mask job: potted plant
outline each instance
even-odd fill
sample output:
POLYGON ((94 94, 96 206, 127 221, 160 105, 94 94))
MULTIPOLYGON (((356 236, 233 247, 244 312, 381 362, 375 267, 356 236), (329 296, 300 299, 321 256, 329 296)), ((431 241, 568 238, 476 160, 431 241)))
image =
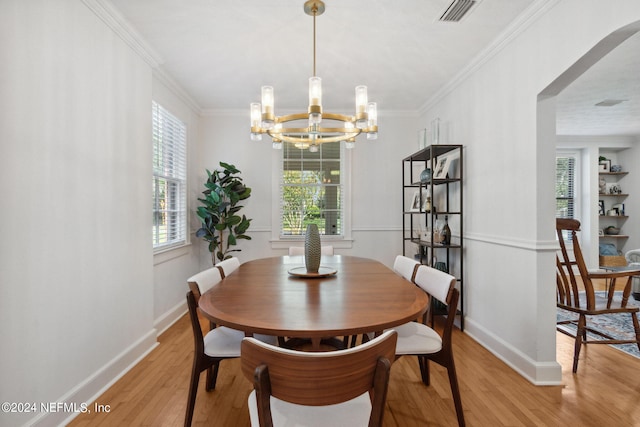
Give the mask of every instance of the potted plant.
POLYGON ((239 202, 251 196, 251 189, 243 184, 240 172, 235 166, 220 161, 221 170, 217 169, 212 172, 207 170, 208 178, 205 184, 204 198, 197 198, 204 205, 197 208, 197 214, 201 222, 201 227, 196 233, 196 237, 201 238, 210 243, 208 248, 212 255, 212 263, 232 257, 230 253, 240 251, 240 249, 230 249, 236 245, 238 239, 251 240, 251 237, 245 234, 250 225, 251 219, 247 219, 245 215, 240 216, 238 212, 244 207, 239 202))

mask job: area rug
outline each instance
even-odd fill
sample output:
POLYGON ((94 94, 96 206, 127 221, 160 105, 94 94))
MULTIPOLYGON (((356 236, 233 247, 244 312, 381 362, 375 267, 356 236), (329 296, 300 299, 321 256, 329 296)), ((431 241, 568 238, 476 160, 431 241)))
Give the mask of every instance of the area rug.
MULTIPOLYGON (((612 314, 593 316, 587 316, 587 325, 594 329, 607 334, 617 339, 633 339, 635 335, 631 317, 628 313, 621 313, 617 314, 612 314)), ((640 359, 640 351, 636 344, 612 344, 611 346, 634 356, 640 359)), ((577 318, 576 314, 557 308, 557 321, 577 318)), ((568 324, 563 326, 572 333, 575 334, 577 327, 573 324, 568 324)), ((630 297, 627 306, 640 306, 640 301, 637 301, 630 297)), ((614 301, 620 302, 621 298, 621 292, 614 293, 614 301)), ((588 333, 588 339, 604 339, 597 335, 588 333)), ((597 295, 604 297, 606 296, 604 291, 596 292, 597 295)))

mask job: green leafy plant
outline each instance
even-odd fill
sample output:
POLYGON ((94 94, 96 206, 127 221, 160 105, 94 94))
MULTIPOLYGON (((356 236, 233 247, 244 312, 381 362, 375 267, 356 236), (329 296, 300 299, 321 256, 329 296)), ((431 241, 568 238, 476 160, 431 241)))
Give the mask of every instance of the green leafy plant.
POLYGON ((244 207, 239 202, 250 197, 251 189, 243 184, 242 178, 238 175, 242 172, 232 165, 220 161, 221 170, 217 169, 212 172, 207 170, 208 178, 205 184, 204 198, 197 199, 204 204, 197 208, 197 213, 202 225, 195 236, 209 242, 209 250, 212 255, 212 263, 232 257, 231 253, 240 251, 240 249, 231 249, 231 246, 236 246, 239 239, 251 240, 251 237, 245 234, 250 225, 251 219, 247 219, 245 215, 240 216, 238 212, 244 207))

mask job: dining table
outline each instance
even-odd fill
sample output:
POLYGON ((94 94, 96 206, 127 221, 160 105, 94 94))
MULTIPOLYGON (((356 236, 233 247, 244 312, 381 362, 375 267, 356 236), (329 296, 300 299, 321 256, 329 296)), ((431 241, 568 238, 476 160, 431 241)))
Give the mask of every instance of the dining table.
POLYGON ((215 286, 203 294, 199 300, 199 308, 205 317, 217 324, 244 331, 247 336, 254 334, 266 334, 281 337, 310 340, 311 351, 320 350, 324 339, 341 336, 345 337, 371 333, 378 335, 385 330, 416 319, 426 311, 429 301, 427 295, 414 284, 377 260, 344 255, 322 256, 319 273, 307 272, 303 256, 285 256, 256 259, 244 263, 215 286))

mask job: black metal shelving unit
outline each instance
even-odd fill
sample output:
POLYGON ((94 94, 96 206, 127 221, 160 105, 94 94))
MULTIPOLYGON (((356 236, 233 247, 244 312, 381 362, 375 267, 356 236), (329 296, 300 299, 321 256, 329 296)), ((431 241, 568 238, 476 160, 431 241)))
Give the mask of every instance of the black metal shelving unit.
POLYGON ((460 296, 458 312, 460 317, 460 329, 464 330, 464 265, 463 170, 463 145, 430 145, 410 155, 402 160, 403 226, 403 255, 417 257, 421 263, 435 267, 435 261, 445 263, 450 274, 456 277, 460 296), (434 233, 438 219, 443 220, 446 215, 452 232, 451 242, 447 245, 435 241, 434 233), (450 161, 449 166, 437 179, 435 176, 438 168, 444 164, 447 157, 450 161), (429 179, 420 180, 421 172, 427 168, 432 171, 429 179), (425 211, 426 197, 430 197, 433 208, 430 212, 425 211), (417 249, 419 253, 410 253, 411 248, 417 249))

